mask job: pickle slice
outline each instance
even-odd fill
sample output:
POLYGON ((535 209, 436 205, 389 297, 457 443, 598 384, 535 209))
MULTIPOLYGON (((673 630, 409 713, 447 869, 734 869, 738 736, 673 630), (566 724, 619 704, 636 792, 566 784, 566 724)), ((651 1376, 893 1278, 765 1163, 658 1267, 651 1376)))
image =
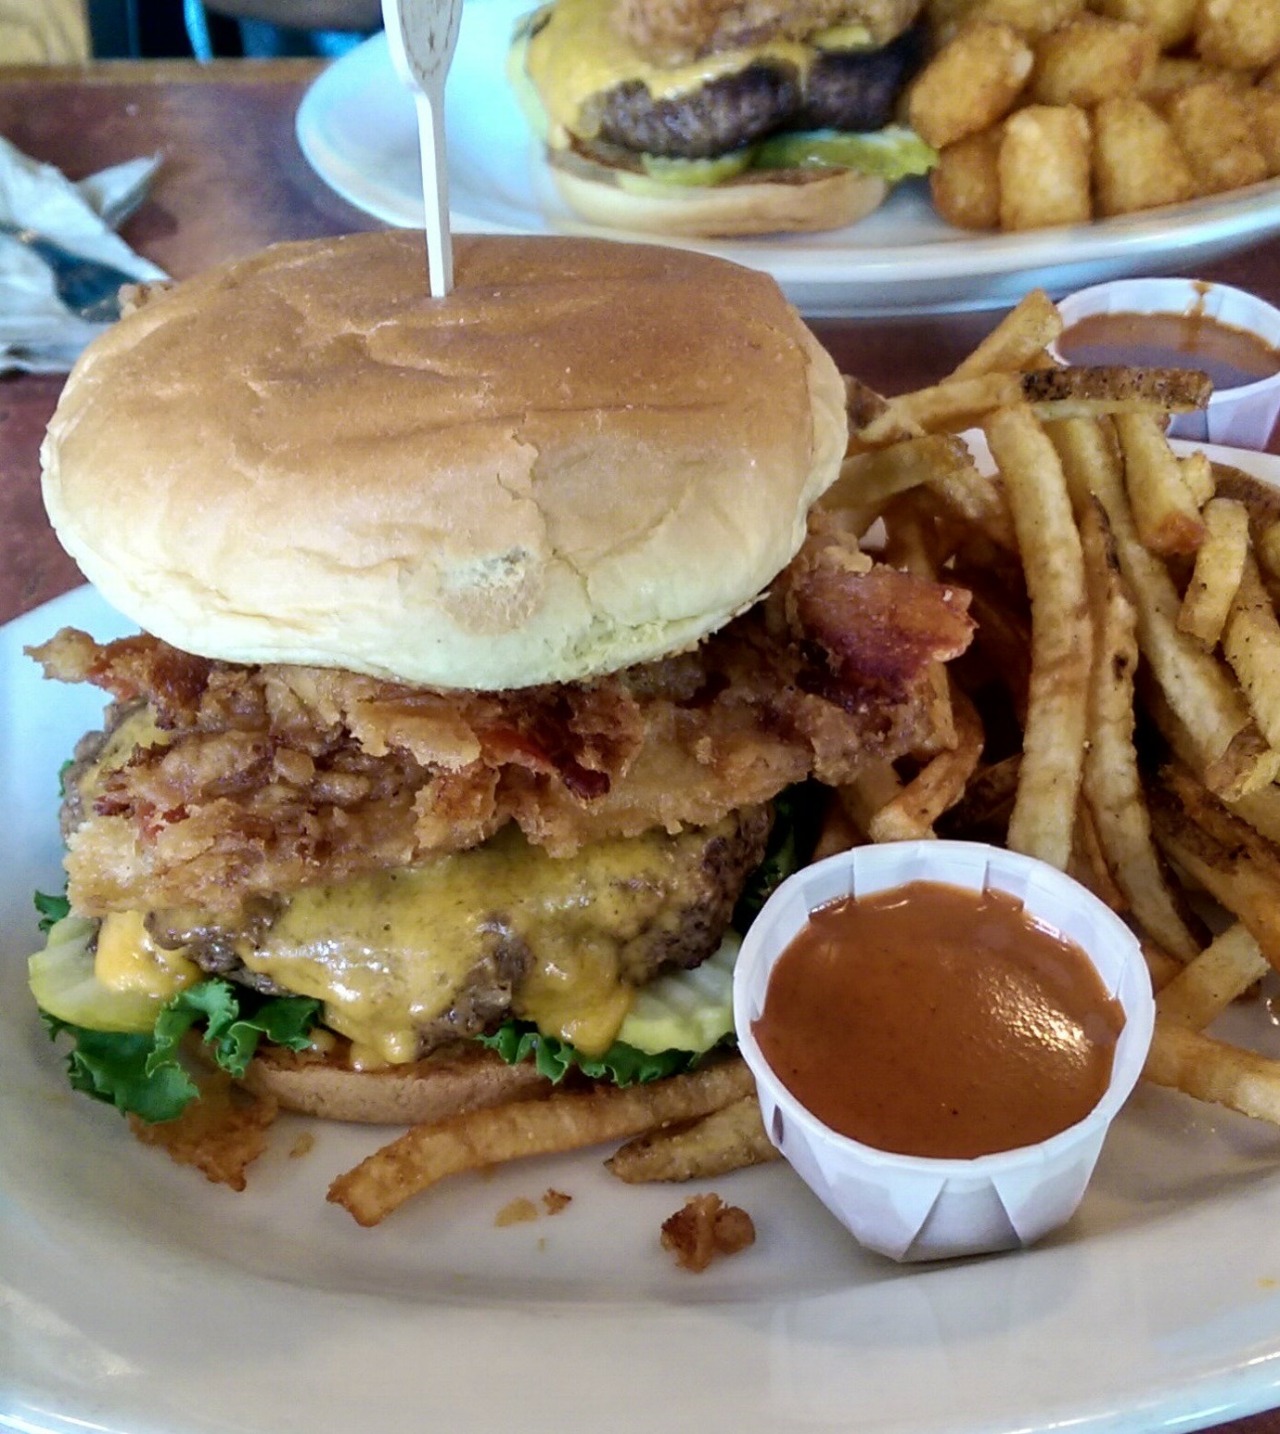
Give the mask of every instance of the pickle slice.
POLYGON ((757 168, 846 168, 891 182, 913 175, 925 175, 937 162, 936 152, 911 130, 901 126, 892 126, 878 132, 864 134, 827 130, 778 133, 761 142, 757 149, 755 163, 757 168))
POLYGON ((755 152, 755 146, 745 146, 739 149, 711 158, 691 159, 642 154, 640 160, 644 176, 663 185, 694 188, 716 185, 739 175, 751 166, 755 152))
POLYGON ((736 935, 728 934, 717 952, 695 969, 668 973, 638 990, 616 1039, 650 1055, 670 1050, 701 1052, 709 1049, 733 1031, 732 989, 734 968, 740 943, 736 935))
POLYGON ((97 979, 92 945, 97 922, 82 917, 70 916, 56 923, 49 931, 45 948, 28 959, 29 986, 40 1009, 69 1024, 99 1031, 130 1032, 151 1032, 163 1002, 137 990, 115 990, 97 979))

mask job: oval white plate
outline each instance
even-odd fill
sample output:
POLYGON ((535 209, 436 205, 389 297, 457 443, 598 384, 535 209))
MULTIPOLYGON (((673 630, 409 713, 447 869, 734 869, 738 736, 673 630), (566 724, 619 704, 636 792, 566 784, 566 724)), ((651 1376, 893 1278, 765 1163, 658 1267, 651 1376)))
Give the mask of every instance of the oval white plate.
MULTIPOLYGON (((770 272, 801 311, 812 317, 930 312, 1013 304, 1031 287, 1045 287, 1055 296, 1120 273, 1164 271, 1194 274, 1196 267, 1280 228, 1280 180, 1208 200, 1073 228, 1009 235, 978 235, 948 227, 933 212, 923 180, 899 186, 886 205, 859 225, 825 234, 686 243, 691 246, 770 272)), ((558 198, 505 76, 506 53, 513 23, 535 0, 467 0, 445 99, 451 209, 456 230, 479 232, 575 232, 630 237, 577 222, 558 198)), ((302 151, 319 176, 353 205, 393 225, 422 224, 421 185, 413 104, 392 70, 383 36, 376 36, 330 65, 312 84, 299 107, 296 129, 302 151)))
MULTIPOLYGON (((137 1144, 115 1111, 71 1093, 26 993, 23 957, 37 939, 29 893, 58 886, 57 768, 102 706, 90 690, 45 684, 21 648, 72 622, 109 637, 122 627, 93 591, 83 588, 0 629, 0 801, 5 837, 0 880, 0 1428, 104 1434, 419 1434, 430 1427, 466 1434, 735 1430, 735 1434, 973 1434, 1020 1430, 1191 1430, 1280 1400, 1280 1132, 1144 1088, 1118 1118, 1081 1211, 1060 1235, 1027 1253, 904 1270, 860 1251, 783 1164, 722 1178, 711 1187, 752 1212, 760 1236, 754 1248, 695 1277, 676 1270, 658 1244, 659 1223, 691 1193, 686 1187, 622 1187, 601 1168, 599 1151, 452 1181, 370 1231, 323 1198, 329 1179, 379 1142, 372 1130, 314 1123, 315 1149, 289 1157, 303 1122, 283 1121, 239 1196, 137 1144), (496 1229, 494 1215, 516 1195, 537 1201, 551 1186, 574 1197, 561 1215, 496 1229)), ((1234 1014, 1277 1055, 1280 1039, 1261 1003, 1234 1014)), ((1232 461, 1280 481, 1280 460, 1233 453, 1232 461)))

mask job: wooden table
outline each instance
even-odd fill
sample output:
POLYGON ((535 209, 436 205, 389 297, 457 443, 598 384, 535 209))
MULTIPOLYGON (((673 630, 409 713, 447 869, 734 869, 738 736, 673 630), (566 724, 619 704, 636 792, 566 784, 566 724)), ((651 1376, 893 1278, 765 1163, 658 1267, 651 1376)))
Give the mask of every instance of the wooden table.
MULTIPOLYGON (((56 164, 73 179, 140 154, 158 151, 165 157, 151 196, 123 231, 131 244, 180 279, 216 261, 245 254, 273 241, 379 227, 333 194, 311 173, 296 145, 293 128, 296 105, 317 68, 311 61, 225 62, 201 68, 181 62, 114 63, 81 68, 39 68, 0 70, 0 133, 33 156, 56 164)), ((0 622, 4 622, 79 583, 78 573, 55 542, 43 515, 38 488, 38 444, 61 387, 61 378, 12 377, 0 380, 0 622)), ((813 327, 844 369, 886 392, 903 391, 942 376, 992 326, 994 316, 981 313, 933 318, 818 322, 813 327)), ((1200 276, 1240 285, 1280 304, 1280 239, 1203 270, 1200 276)), ((1280 1434, 1280 1410, 1220 1425, 1221 1434, 1280 1434)))

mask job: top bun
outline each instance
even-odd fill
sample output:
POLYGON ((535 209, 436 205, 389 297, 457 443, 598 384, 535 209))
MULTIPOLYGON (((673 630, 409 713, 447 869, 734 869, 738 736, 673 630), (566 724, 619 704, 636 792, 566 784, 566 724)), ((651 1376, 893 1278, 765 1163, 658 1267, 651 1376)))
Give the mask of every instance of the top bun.
POLYGON ((43 447, 45 505, 64 545, 108 600, 139 625, 179 648, 223 660, 335 666, 415 684, 492 690, 586 678, 687 647, 749 605, 800 547, 809 506, 837 476, 845 445, 844 389, 837 371, 768 276, 690 252, 593 240, 460 236, 455 239, 455 289, 445 301, 428 298, 422 234, 388 232, 277 246, 153 296, 88 349, 71 373, 43 447))

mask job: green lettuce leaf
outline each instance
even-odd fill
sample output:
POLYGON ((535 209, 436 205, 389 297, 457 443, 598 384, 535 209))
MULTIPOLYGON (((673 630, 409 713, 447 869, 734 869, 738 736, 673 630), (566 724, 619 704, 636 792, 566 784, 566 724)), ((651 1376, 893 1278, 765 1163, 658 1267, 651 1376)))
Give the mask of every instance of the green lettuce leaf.
POLYGON ((541 1074, 558 1083, 575 1066, 592 1079, 608 1080, 620 1086, 644 1083, 688 1070, 697 1064, 705 1053, 666 1051, 653 1056, 617 1040, 599 1057, 586 1056, 571 1044, 541 1033, 530 1022, 506 1021, 494 1034, 477 1038, 482 1044, 495 1051, 510 1065, 532 1059, 541 1074))
POLYGON ((236 1078, 242 1077, 261 1039, 297 1050, 305 1048, 321 1006, 317 1000, 298 997, 264 998, 220 978, 211 978, 181 991, 161 1009, 151 1034, 92 1031, 43 1014, 51 1039, 67 1033, 76 1043, 68 1055, 68 1073, 72 1087, 152 1123, 174 1119, 199 1092, 197 1086, 180 1061, 180 1047, 183 1036, 199 1023, 204 1023, 201 1034, 217 1065, 236 1078))
POLYGON ((762 862, 748 878, 734 910, 731 924, 735 932, 744 935, 772 893, 784 880, 811 860, 821 824, 823 805, 830 793, 814 783, 801 783, 786 789, 774 799, 774 822, 762 862))
POLYGON ((33 902, 39 918, 38 925, 40 932, 46 935, 57 922, 66 918, 70 912, 70 903, 65 894, 49 894, 37 891, 33 894, 33 902))

